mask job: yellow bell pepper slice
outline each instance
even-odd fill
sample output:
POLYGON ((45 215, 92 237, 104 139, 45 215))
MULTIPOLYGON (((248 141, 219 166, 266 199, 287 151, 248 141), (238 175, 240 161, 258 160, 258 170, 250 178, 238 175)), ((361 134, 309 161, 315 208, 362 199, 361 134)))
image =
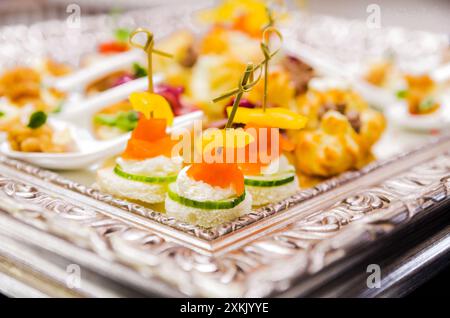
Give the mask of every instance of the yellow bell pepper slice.
MULTIPOLYGON (((250 123, 266 127, 269 127, 285 129, 300 129, 305 127, 308 118, 288 109, 280 107, 268 108, 265 111, 261 108, 257 108, 253 109, 244 107, 238 107, 233 121, 236 123, 243 123, 245 124, 250 123)), ((230 117, 232 107, 227 107, 227 113, 230 117)))
POLYGON ((225 129, 214 129, 216 128, 203 131, 199 139, 196 143, 197 149, 204 152, 209 151, 215 148, 242 148, 249 144, 255 140, 253 136, 241 128, 235 129, 231 128, 225 129))
POLYGON ((135 92, 129 95, 129 99, 132 105, 134 110, 142 113, 147 119, 152 118, 157 118, 166 119, 167 125, 171 125, 173 121, 174 116, 170 105, 168 101, 162 96, 157 94, 146 92, 135 92))

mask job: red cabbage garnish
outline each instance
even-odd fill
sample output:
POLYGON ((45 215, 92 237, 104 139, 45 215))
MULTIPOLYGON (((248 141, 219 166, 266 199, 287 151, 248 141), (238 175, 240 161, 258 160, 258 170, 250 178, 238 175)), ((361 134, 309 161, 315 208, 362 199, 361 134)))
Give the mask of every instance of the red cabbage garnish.
MULTIPOLYGON (((239 106, 241 107, 252 108, 256 108, 254 107, 258 106, 249 100, 244 98, 242 98, 239 103, 239 106)), ((227 105, 228 106, 232 106, 234 102, 234 96, 227 105)))
MULTIPOLYGON (((254 104, 254 103, 247 99, 244 98, 240 100, 239 107, 251 108, 255 108, 259 105, 254 104)), ((234 96, 226 106, 232 106, 234 102, 234 96)), ((226 107, 224 111, 226 118, 228 115, 226 109, 226 107)))
POLYGON ((155 88, 155 93, 159 94, 166 98, 171 106, 175 116, 185 114, 196 110, 196 107, 187 104, 182 101, 181 97, 185 90, 183 86, 174 86, 167 84, 158 84, 155 88))
POLYGON ((115 87, 123 84, 133 80, 135 79, 133 75, 131 74, 126 74, 117 78, 114 82, 112 87, 115 87))

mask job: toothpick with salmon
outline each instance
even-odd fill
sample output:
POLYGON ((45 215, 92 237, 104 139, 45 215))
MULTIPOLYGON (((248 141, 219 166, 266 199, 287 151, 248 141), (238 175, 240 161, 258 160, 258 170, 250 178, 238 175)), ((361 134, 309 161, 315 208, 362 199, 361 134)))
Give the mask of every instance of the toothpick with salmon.
POLYGON ((305 126, 307 118, 286 108, 276 107, 267 108, 268 69, 270 60, 279 50, 269 51, 269 37, 274 34, 283 40, 278 30, 270 26, 264 29, 261 47, 265 59, 254 68, 259 69, 264 80, 264 90, 262 107, 253 109, 242 107, 234 108, 227 108, 228 115, 237 123, 245 124, 245 131, 254 136, 254 141, 246 146, 246 160, 238 164, 243 172, 247 191, 253 196, 253 206, 259 206, 279 201, 293 194, 298 191, 298 183, 294 166, 290 164, 283 152, 293 151, 295 146, 279 133, 279 129, 300 129, 305 126))
POLYGON ((130 43, 135 44, 131 40, 137 33, 144 33, 147 37, 145 45, 139 46, 147 52, 149 69, 148 74, 149 92, 135 92, 128 96, 134 110, 138 113, 139 119, 136 127, 132 132, 131 137, 128 141, 125 151, 117 158, 115 167, 111 167, 99 170, 97 176, 97 183, 102 190, 124 198, 142 201, 148 203, 159 203, 164 201, 169 183, 175 181, 178 173, 182 166, 181 156, 172 154, 172 150, 177 142, 166 131, 168 126, 172 124, 174 116, 169 103, 164 97, 153 92, 152 67, 151 56, 154 52, 164 56, 170 55, 153 49, 153 33, 143 29, 137 29, 131 34, 130 43))
MULTIPOLYGON (((244 176, 236 161, 236 153, 253 141, 253 137, 241 128, 237 129, 231 127, 233 122, 231 117, 224 129, 213 129, 205 131, 200 138, 200 162, 194 162, 181 170, 175 182, 170 185, 165 204, 166 213, 180 220, 207 228, 215 226, 234 219, 251 211, 252 197, 245 189, 244 176)), ((249 64, 239 84, 241 88, 237 95, 232 109, 236 109, 242 96, 245 87, 253 70, 253 65, 249 64)))

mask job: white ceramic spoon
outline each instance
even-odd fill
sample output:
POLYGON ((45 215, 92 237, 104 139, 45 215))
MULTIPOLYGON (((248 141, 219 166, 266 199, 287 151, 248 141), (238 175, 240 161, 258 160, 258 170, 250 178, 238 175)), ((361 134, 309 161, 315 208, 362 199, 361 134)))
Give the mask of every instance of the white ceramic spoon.
MULTIPOLYGON (((352 78, 352 83, 358 93, 359 92, 362 96, 362 97, 372 105, 382 110, 389 108, 393 105, 398 103, 398 100, 393 91, 386 88, 376 86, 369 83, 362 79, 360 74, 352 78)), ((442 84, 449 80, 450 80, 450 63, 447 63, 436 68, 430 72, 430 77, 438 84, 442 84)))
POLYGON ((446 64, 440 66, 431 72, 430 75, 433 80, 438 83, 443 83, 449 80, 450 80, 450 63, 446 63, 446 64))
POLYGON ((375 108, 383 111, 398 102, 397 96, 387 89, 375 86, 365 81, 361 80, 354 79, 350 81, 356 92, 358 92, 369 104, 375 108))
MULTIPOLYGON (((84 127, 89 127, 92 123, 92 116, 96 113, 104 108, 113 104, 127 99, 132 92, 146 90, 148 87, 148 81, 146 77, 134 80, 112 88, 107 90, 87 99, 66 105, 60 113, 56 115, 58 118, 72 122, 84 127)), ((158 76, 154 76, 154 82, 156 83, 160 82, 162 77, 158 76)))
MULTIPOLYGON (((113 156, 123 151, 130 136, 130 132, 111 140, 103 141, 98 140, 90 133, 88 129, 78 127, 66 121, 54 118, 50 118, 49 123, 56 130, 69 129, 71 136, 75 136, 74 140, 76 144, 76 150, 72 152, 62 153, 53 153, 23 152, 15 151, 11 149, 8 142, 3 141, 0 146, 0 152, 9 157, 25 161, 44 168, 59 170, 70 170, 86 168, 98 162, 103 159, 113 156)), ((194 120, 200 120, 203 116, 203 111, 196 111, 175 118, 173 126, 168 129, 168 132, 192 126, 194 120)))
MULTIPOLYGON (((62 105, 61 110, 63 112, 68 108, 85 102, 86 98, 84 90, 87 85, 93 81, 120 69, 129 68, 132 63, 138 61, 142 62, 144 56, 142 52, 138 50, 129 50, 131 51, 116 54, 110 57, 105 57, 100 61, 65 76, 59 77, 49 77, 44 79, 44 86, 48 87, 52 87, 67 93, 67 96, 62 105)), ((104 91, 98 95, 105 93, 104 91)))
POLYGON ((112 72, 129 67, 135 62, 143 60, 144 55, 142 51, 134 49, 123 53, 120 53, 105 57, 98 62, 83 68, 77 71, 62 77, 54 78, 50 78, 45 81, 45 85, 53 87, 61 91, 68 92, 79 91, 84 88, 87 84, 112 72))
POLYGON ((397 102, 387 109, 386 114, 389 120, 393 123, 401 127, 406 129, 425 132, 429 132, 437 130, 450 130, 450 96, 442 96, 440 99, 440 108, 432 113, 424 115, 413 115, 408 112, 408 107, 405 101, 397 102))

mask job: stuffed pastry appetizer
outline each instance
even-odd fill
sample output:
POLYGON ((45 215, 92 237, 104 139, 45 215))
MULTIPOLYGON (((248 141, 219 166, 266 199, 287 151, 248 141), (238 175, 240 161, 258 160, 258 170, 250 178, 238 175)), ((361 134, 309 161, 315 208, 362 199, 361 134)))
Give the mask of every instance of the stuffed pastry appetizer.
POLYGON ((324 79, 313 79, 310 84, 308 92, 297 99, 297 111, 308 118, 306 129, 302 131, 289 133, 291 140, 296 144, 295 157, 295 164, 300 173, 314 177, 329 177, 351 169, 358 169, 372 159, 371 149, 375 142, 381 137, 386 125, 385 118, 381 113, 370 108, 362 98, 350 89, 344 80, 324 79))

